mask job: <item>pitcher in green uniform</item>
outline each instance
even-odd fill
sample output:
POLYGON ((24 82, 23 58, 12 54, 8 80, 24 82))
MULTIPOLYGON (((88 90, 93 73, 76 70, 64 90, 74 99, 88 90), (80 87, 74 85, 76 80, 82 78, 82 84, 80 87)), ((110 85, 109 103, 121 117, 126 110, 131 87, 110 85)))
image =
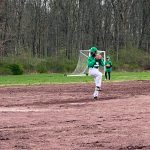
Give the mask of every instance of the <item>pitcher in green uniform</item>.
POLYGON ((105 64, 104 65, 104 60, 101 55, 97 55, 97 49, 96 47, 92 47, 90 50, 90 56, 88 57, 88 61, 89 75, 90 75, 94 78, 95 84, 95 90, 93 96, 95 100, 98 96, 99 95, 99 91, 101 91, 102 74, 99 70, 99 66, 104 66, 105 64))
POLYGON ((105 68, 105 80, 109 79, 110 81, 112 69, 112 63, 109 56, 106 57, 105 68), (107 77, 107 75, 108 75, 108 76, 107 77))

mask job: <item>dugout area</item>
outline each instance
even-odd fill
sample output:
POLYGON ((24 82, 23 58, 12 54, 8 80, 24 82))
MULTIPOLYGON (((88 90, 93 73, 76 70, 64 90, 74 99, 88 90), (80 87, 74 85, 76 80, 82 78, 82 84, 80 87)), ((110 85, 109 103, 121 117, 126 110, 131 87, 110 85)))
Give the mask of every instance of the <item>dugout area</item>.
POLYGON ((73 150, 77 149, 84 150, 106 150, 104 149, 116 150, 139 149, 146 150, 150 149, 150 140, 149 142, 150 134, 150 81, 131 81, 129 82, 105 82, 103 85, 103 90, 101 93, 101 98, 95 101, 91 99, 92 90, 94 89, 93 84, 76 84, 54 85, 24 86, 0 87, 0 149, 9 150, 16 150, 20 149, 33 150, 73 150))

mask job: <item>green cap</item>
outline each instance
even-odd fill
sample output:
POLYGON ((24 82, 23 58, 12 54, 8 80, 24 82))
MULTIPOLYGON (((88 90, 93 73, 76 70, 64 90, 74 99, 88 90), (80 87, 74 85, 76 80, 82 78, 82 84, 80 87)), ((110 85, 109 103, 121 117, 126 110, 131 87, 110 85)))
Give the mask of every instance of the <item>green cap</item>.
POLYGON ((90 50, 90 52, 94 52, 98 50, 97 49, 96 47, 91 47, 90 50))
POLYGON ((110 56, 105 57, 108 59, 110 59, 110 56))

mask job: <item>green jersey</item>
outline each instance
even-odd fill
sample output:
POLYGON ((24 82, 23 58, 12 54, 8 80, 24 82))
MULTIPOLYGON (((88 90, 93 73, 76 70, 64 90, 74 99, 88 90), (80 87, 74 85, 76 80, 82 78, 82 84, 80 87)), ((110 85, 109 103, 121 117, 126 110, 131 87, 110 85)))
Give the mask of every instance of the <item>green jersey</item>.
POLYGON ((98 68, 100 66, 104 66, 105 64, 104 63, 104 59, 102 57, 100 60, 96 60, 94 57, 90 56, 89 58, 88 56, 88 68, 98 68))
POLYGON ((112 62, 109 60, 108 59, 105 63, 106 69, 105 71, 107 72, 111 72, 112 70, 112 62))

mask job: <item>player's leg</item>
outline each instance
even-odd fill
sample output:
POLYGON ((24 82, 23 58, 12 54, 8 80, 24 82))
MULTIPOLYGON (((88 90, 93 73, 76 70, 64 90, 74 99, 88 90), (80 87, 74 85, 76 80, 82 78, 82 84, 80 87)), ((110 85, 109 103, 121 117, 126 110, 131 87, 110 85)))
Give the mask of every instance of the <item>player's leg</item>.
POLYGON ((105 78, 107 81, 107 72, 105 72, 105 78))
MULTIPOLYGON (((90 75, 94 78, 95 86, 96 86, 96 69, 94 68, 90 68, 89 71, 89 75, 90 75)), ((99 93, 96 89, 95 87, 95 89, 93 95, 94 99, 96 99, 97 98, 99 93)))
POLYGON ((99 93, 100 90, 101 92, 101 87, 102 77, 102 73, 98 71, 100 70, 96 69, 95 69, 93 73, 93 75, 95 82, 95 90, 93 95, 95 99, 98 97, 99 93))
POLYGON ((109 79, 110 81, 110 72, 108 72, 109 79))
POLYGON ((89 70, 89 74, 92 76, 93 76, 95 83, 95 90, 93 95, 96 100, 97 96, 98 98, 99 92, 101 89, 102 75, 101 71, 100 73, 98 69, 94 68, 90 68, 89 70))
POLYGON ((102 74, 103 73, 99 72, 99 70, 97 70, 95 76, 95 83, 96 87, 101 89, 102 78, 102 74))
POLYGON ((96 87, 97 86, 100 86, 101 84, 100 80, 102 79, 102 74, 98 69, 94 68, 90 68, 89 71, 89 75, 90 75, 94 78, 95 82, 96 87))

